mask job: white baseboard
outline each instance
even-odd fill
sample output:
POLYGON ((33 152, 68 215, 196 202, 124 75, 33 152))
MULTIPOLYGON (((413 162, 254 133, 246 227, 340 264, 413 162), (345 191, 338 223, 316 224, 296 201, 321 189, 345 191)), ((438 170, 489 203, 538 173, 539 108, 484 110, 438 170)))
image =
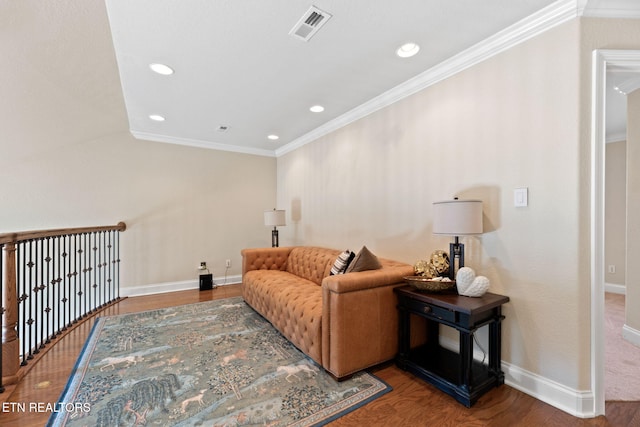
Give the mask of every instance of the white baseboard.
MULTIPOLYGON (((171 282, 132 287, 124 287, 120 289, 120 297, 130 297, 157 294, 180 291, 199 289, 199 284, 198 280, 187 280, 189 281, 171 282)), ((222 278, 215 278, 213 281, 214 285, 220 286, 232 284, 241 283, 242 279, 241 275, 237 275, 233 276, 227 276, 226 279, 222 278)))
POLYGON ((623 338, 628 341, 634 345, 638 347, 640 347, 640 331, 629 326, 625 324, 623 327, 622 334, 623 338))
POLYGON ((586 392, 573 389, 544 377, 530 372, 504 361, 502 363, 502 369, 505 374, 505 384, 506 384, 533 397, 568 413, 573 416, 581 418, 591 418, 595 417, 594 408, 595 397, 591 391, 586 392))
POLYGON ((626 286, 624 285, 615 284, 609 283, 605 283, 604 288, 605 286, 605 292, 626 295, 626 286))

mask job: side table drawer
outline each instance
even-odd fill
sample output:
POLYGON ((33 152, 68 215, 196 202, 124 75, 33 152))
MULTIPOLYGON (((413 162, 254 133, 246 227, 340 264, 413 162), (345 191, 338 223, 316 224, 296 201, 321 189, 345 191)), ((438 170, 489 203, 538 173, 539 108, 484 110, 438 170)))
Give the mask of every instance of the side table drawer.
POLYGON ((436 318, 448 322, 455 323, 457 319, 456 318, 456 312, 444 308, 414 300, 410 299, 403 299, 403 304, 409 311, 429 317, 436 318))

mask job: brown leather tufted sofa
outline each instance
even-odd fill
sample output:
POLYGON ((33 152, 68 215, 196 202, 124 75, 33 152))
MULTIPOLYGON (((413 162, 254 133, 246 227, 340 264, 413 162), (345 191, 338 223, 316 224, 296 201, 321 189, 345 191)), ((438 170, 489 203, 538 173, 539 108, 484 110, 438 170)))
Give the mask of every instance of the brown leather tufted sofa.
POLYGON ((380 258, 382 269, 330 276, 331 267, 341 251, 325 248, 293 247, 244 249, 242 253, 243 259, 242 293, 245 301, 270 322, 292 343, 338 379, 346 377, 356 372, 391 359, 396 355, 398 342, 398 317, 396 309, 397 299, 392 289, 403 284, 403 276, 413 275, 413 267, 407 264, 380 258))

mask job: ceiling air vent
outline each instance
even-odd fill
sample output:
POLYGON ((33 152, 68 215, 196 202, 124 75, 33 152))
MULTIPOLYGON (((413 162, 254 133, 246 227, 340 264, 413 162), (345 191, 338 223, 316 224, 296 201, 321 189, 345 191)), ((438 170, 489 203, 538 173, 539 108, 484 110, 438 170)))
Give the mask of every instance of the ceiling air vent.
POLYGON ((307 41, 330 19, 332 15, 319 9, 312 5, 307 12, 302 17, 291 30, 289 34, 302 40, 307 41))

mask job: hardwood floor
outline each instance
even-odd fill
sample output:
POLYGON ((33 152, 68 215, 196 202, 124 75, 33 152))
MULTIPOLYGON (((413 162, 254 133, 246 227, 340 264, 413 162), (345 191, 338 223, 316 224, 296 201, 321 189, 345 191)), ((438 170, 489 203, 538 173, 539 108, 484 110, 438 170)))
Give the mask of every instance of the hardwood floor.
MULTIPOLYGON (((640 402, 611 402, 606 405, 607 416, 586 420, 577 418, 505 385, 495 389, 485 395, 469 410, 438 390, 389 363, 373 370, 373 373, 393 387, 392 391, 361 408, 334 421, 331 426, 497 426, 640 426, 640 402)), ((46 412, 24 412, 10 411, 12 402, 25 403, 55 403, 62 392, 94 322, 90 320, 72 330, 49 350, 32 368, 23 380, 0 395, 0 426, 39 427, 45 425, 50 414, 46 412)), ((103 311, 100 315, 113 315, 224 298, 240 295, 240 285, 228 285, 209 291, 187 291, 149 296, 127 298, 103 311)))

